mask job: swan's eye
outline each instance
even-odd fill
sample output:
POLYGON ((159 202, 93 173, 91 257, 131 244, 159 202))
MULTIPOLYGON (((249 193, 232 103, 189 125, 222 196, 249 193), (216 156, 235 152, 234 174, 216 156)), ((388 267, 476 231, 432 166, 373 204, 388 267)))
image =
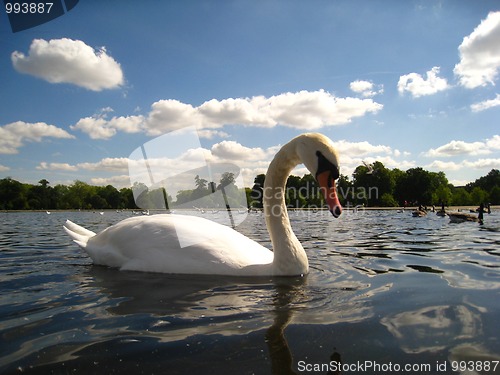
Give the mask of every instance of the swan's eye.
POLYGON ((327 159, 320 151, 316 151, 316 155, 318 158, 318 168, 316 173, 316 177, 321 173, 326 172, 324 171, 329 171, 330 173, 331 178, 334 180, 338 179, 340 176, 339 168, 334 164, 327 159))

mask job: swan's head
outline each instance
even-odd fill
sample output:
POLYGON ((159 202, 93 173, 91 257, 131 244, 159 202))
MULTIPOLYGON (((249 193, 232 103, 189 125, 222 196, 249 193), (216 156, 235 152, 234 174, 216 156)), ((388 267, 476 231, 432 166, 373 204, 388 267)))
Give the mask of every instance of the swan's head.
POLYGON ((320 187, 330 211, 335 218, 339 217, 342 211, 342 207, 339 201, 336 189, 335 182, 340 176, 340 172, 337 152, 333 145, 333 142, 327 137, 318 133, 307 133, 298 137, 297 149, 297 153, 302 162, 313 175, 319 183, 320 187))

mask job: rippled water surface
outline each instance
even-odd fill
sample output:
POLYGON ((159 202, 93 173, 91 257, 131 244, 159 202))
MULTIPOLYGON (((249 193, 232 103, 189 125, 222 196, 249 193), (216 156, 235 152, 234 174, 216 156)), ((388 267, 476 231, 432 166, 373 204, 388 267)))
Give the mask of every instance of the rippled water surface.
MULTIPOLYGON (((106 374, 110 373, 179 374, 248 374, 337 373, 329 361, 342 360, 344 373, 392 373, 388 366, 401 366, 402 373, 454 373, 452 365, 471 363, 473 373, 500 373, 500 365, 492 371, 500 359, 500 215, 498 211, 486 216, 484 226, 473 223, 454 224, 431 213, 427 217, 413 218, 409 212, 383 211, 361 211, 357 213, 344 213, 336 220, 326 213, 290 213, 292 225, 308 254, 311 268, 310 275, 302 278, 248 278, 181 276, 120 271, 91 265, 91 260, 63 233, 62 226, 67 218, 96 232, 133 214, 129 212, 107 212, 103 214, 87 212, 0 213, 0 373, 106 374), (403 370, 405 365, 411 365, 413 372, 403 370), (490 364, 490 371, 485 371, 486 362, 490 364)), ((239 231, 269 247, 269 240, 262 215, 253 213, 238 227, 239 231)))

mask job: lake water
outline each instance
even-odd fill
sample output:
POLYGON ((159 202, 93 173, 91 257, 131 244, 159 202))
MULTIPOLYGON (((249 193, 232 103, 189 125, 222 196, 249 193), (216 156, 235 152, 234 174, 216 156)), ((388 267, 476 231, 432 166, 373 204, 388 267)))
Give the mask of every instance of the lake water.
MULTIPOLYGON (((485 215, 485 225, 474 223, 453 224, 431 213, 426 217, 413 218, 410 212, 368 211, 344 212, 338 220, 326 212, 290 214, 292 224, 309 257, 311 269, 307 278, 241 278, 202 276, 180 276, 120 271, 92 265, 90 259, 63 233, 62 226, 67 218, 96 232, 129 216, 131 212, 52 212, 0 213, 0 373, 87 374, 133 373, 142 374, 335 374, 362 373, 453 374, 500 373, 500 212, 485 215)), ((269 241, 262 214, 252 213, 237 229, 268 247, 269 241)))

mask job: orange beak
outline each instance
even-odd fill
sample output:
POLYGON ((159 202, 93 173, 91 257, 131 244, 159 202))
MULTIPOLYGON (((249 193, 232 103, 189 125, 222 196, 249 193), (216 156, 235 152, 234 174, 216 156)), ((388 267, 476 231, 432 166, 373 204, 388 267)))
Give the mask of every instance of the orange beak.
POLYGON ((335 218, 339 217, 342 211, 342 207, 339 201, 337 194, 335 185, 335 181, 332 177, 330 171, 325 171, 317 175, 317 180, 323 193, 326 202, 330 211, 335 218))

